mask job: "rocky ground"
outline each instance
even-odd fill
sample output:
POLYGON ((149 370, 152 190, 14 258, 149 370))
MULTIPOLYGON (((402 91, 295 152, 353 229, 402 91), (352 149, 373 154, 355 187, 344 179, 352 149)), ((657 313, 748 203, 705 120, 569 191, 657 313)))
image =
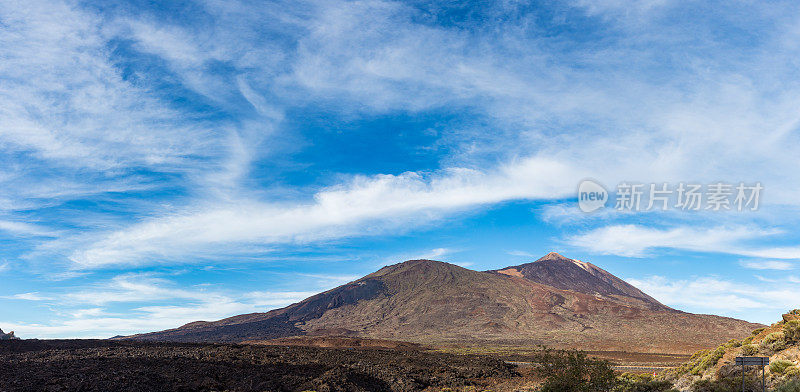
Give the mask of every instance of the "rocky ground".
POLYGON ((488 357, 425 352, 417 350, 348 349, 278 346, 158 343, 126 341, 72 340, 8 340, 0 342, 0 391, 235 391, 408 391, 474 388, 501 383, 518 377, 513 366, 488 357))

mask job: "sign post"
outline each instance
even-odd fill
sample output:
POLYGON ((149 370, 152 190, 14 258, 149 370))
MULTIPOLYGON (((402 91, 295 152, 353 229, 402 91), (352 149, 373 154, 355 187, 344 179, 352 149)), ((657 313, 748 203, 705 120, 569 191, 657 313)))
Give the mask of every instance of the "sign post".
POLYGON ((736 365, 742 365, 742 391, 746 392, 745 387, 745 366, 760 366, 762 371, 762 391, 766 392, 765 373, 765 367, 769 365, 769 357, 736 357, 736 365))

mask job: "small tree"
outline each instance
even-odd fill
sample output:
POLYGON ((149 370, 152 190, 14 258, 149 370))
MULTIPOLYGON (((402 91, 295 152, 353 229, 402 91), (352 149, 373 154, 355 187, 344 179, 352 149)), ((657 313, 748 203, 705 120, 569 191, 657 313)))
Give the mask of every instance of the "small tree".
POLYGON ((536 360, 538 364, 535 369, 537 374, 545 380, 540 388, 539 392, 609 392, 616 386, 616 378, 610 362, 588 358, 585 353, 574 351, 558 351, 547 349, 538 354, 536 360))

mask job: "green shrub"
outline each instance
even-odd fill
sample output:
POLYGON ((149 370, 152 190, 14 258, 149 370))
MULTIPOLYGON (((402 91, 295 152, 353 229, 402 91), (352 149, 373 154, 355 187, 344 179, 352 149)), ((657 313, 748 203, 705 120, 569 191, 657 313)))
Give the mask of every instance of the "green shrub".
POLYGON ((742 346, 742 355, 745 356, 751 356, 755 355, 758 351, 759 350, 757 345, 749 344, 742 346))
POLYGON ((800 321, 796 320, 792 320, 784 323, 783 331, 785 338, 787 342, 800 342, 800 321))
POLYGON ((731 348, 740 347, 742 344, 742 342, 736 339, 730 339, 728 342, 723 345, 723 346, 727 348, 731 348))
POLYGON ((752 331, 752 336, 755 336, 759 334, 765 330, 766 328, 767 327, 763 327, 752 331))
POLYGON ((539 392, 607 392, 612 390, 618 385, 614 372, 609 362, 588 358, 585 353, 574 351, 564 351, 544 350, 537 354, 535 361, 538 365, 534 368, 535 373, 544 379, 544 383, 540 387, 539 392))
POLYGON ((800 368, 796 367, 797 366, 794 366, 787 368, 783 373, 785 377, 792 378, 796 378, 800 379, 800 368))
POLYGON ((662 380, 655 380, 650 374, 643 374, 625 373, 617 378, 618 386, 612 391, 617 392, 665 392, 674 391, 672 383, 662 380))
POLYGON ((768 334, 763 340, 763 342, 768 344, 774 342, 783 340, 785 337, 783 333, 784 332, 775 332, 768 334))
POLYGON ((756 336, 752 336, 745 338, 742 342, 743 345, 746 345, 751 344, 755 337, 756 336))
POLYGON ((705 357, 711 350, 699 350, 692 355, 688 361, 669 372, 677 377, 683 376, 691 371, 701 359, 705 357))
POLYGON ((794 379, 796 380, 791 380, 779 386, 775 391, 776 392, 800 392, 800 379, 794 379))
POLYGON ((783 374, 786 369, 793 366, 795 364, 791 361, 785 360, 777 360, 770 363, 769 368, 771 373, 778 374, 783 374))
MULTIPOLYGON (((696 381, 691 387, 691 392, 742 392, 741 379, 742 378, 733 377, 714 380, 703 379, 696 381)), ((753 379, 747 379, 745 392, 761 392, 762 390, 760 380, 757 382, 753 379)))
POLYGON ((695 364, 690 373, 694 375, 700 375, 706 370, 716 365, 719 360, 724 356, 726 349, 725 345, 717 347, 715 350, 709 352, 703 357, 698 360, 695 364))
POLYGON ((771 333, 765 337, 761 344, 762 347, 775 352, 780 351, 786 348, 786 343, 785 336, 783 332, 775 332, 771 333))

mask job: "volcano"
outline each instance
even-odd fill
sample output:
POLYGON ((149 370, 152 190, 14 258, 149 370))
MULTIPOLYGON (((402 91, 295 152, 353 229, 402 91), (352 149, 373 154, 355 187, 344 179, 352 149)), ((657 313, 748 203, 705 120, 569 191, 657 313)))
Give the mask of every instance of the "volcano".
POLYGON ((526 346, 545 345, 549 347, 671 353, 691 353, 748 333, 762 325, 725 317, 686 313, 666 306, 631 285, 591 263, 570 259, 556 253, 550 253, 535 262, 490 271, 475 271, 444 262, 429 260, 412 260, 385 267, 359 279, 283 308, 263 313, 244 314, 213 322, 197 321, 174 329, 125 337, 131 339, 189 342, 237 342, 301 336, 338 336, 398 340, 431 345, 503 345, 526 346))

